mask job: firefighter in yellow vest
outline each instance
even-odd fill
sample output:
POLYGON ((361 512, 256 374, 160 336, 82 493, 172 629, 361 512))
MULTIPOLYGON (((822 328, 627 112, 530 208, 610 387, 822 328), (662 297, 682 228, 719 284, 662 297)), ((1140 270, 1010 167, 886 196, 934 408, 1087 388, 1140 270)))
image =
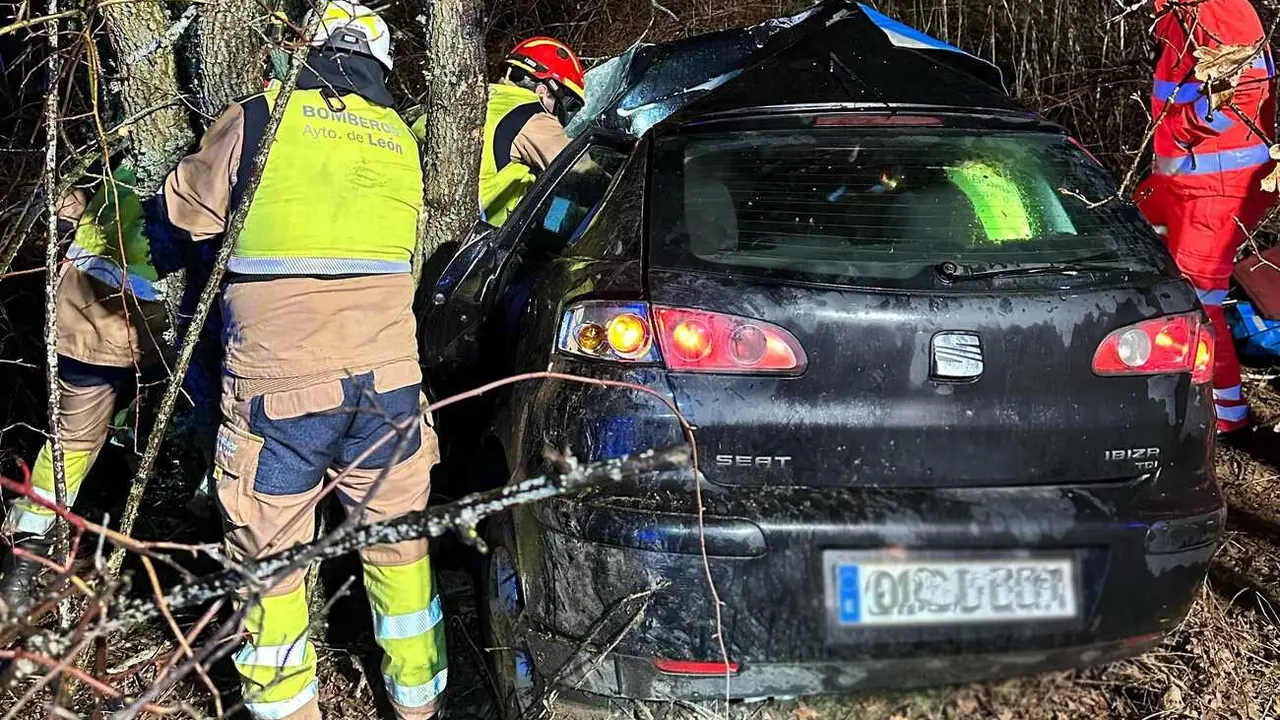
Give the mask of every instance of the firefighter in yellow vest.
MULTIPOLYGON (((137 395, 137 378, 154 381, 163 374, 160 349, 168 321, 143 229, 142 206, 133 188, 134 173, 121 164, 90 198, 84 189, 74 189, 59 205, 59 228, 70 240, 56 290, 58 374, 67 507, 74 504, 83 482, 108 437, 117 402, 137 395)), ((0 598, 12 606, 22 607, 36 597, 46 567, 31 556, 48 557, 52 549, 54 512, 29 499, 18 498, 5 518, 3 533, 10 544, 26 553, 8 552, 0 566, 0 598)), ((32 474, 33 492, 44 500, 56 499, 51 445, 47 442, 37 455, 32 474)))
POLYGON ((585 98, 583 64, 568 46, 554 39, 538 37, 520 42, 504 60, 504 75, 498 82, 490 85, 479 179, 480 208, 483 219, 495 226, 502 225, 533 183, 537 173, 544 171, 569 142, 563 128, 582 106, 585 98))
MULTIPOLYGON (((270 148, 262 178, 231 254, 222 304, 225 325, 222 412, 215 456, 215 478, 229 552, 233 558, 260 558, 314 538, 314 506, 329 471, 342 474, 335 491, 360 522, 380 521, 425 508, 438 449, 435 433, 423 414, 410 267, 424 188, 419 148, 408 126, 392 107, 385 79, 392 67, 389 26, 366 6, 333 0, 325 5, 309 56, 270 148)), ((446 683, 445 626, 424 540, 365 547, 361 552, 376 641, 384 651, 383 679, 398 718, 419 720, 434 716, 446 683)), ((202 242, 221 236, 238 203, 279 91, 272 88, 231 105, 206 132, 198 151, 181 162, 148 207, 149 225, 165 228, 165 243, 202 242)), ((245 595, 247 643, 234 654, 248 710, 256 719, 318 719, 315 648, 308 636, 308 607, 303 568, 258 595, 245 595)))

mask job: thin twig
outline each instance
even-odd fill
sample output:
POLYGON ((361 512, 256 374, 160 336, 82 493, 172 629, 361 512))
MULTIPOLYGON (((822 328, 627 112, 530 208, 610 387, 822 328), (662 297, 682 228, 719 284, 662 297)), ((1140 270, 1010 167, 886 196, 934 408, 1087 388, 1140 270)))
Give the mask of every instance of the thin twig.
POLYGON ((0 27, 0 36, 5 35, 23 29, 34 27, 41 24, 52 23, 56 25, 58 21, 67 18, 80 15, 82 11, 78 9, 56 12, 52 12, 47 15, 13 23, 0 27))
MULTIPOLYGON (((47 195, 52 195, 54 203, 67 194, 92 164, 102 157, 98 152, 91 152, 82 156, 79 161, 58 183, 54 192, 49 193, 47 187, 42 184, 37 193, 31 196, 20 220, 13 224, 0 245, 0 279, 13 275, 9 270, 26 237, 41 214, 38 209, 40 201, 49 202, 47 195)), ((118 141, 116 147, 123 145, 123 141, 118 141)))
MULTIPOLYGON (((100 681, 74 665, 66 665, 55 659, 39 653, 22 650, 8 650, 0 649, 0 659, 11 660, 25 660, 52 669, 60 669, 61 672, 70 674, 97 692, 113 698, 122 698, 124 694, 100 681)), ((173 714, 171 709, 155 705, 148 705, 145 709, 149 712, 165 715, 173 714)))
MULTIPOLYGON (((164 600, 162 587, 150 558, 143 557, 141 560, 152 587, 157 606, 179 645, 182 652, 189 658, 194 658, 195 654, 187 638, 182 632, 164 600)), ((216 716, 220 718, 223 714, 219 693, 203 667, 197 664, 196 671, 213 698, 216 706, 216 716)))

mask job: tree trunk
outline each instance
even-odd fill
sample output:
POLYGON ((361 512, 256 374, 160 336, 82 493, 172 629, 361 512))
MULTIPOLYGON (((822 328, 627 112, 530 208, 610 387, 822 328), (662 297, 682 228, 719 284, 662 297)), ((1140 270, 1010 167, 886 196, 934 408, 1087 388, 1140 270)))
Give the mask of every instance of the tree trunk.
POLYGON ((172 42, 157 43, 157 39, 166 38, 171 25, 161 3, 120 3, 106 6, 102 10, 110 39, 118 59, 116 69, 121 77, 119 93, 124 117, 136 118, 129 131, 140 196, 145 197, 154 193, 160 186, 165 176, 189 148, 194 138, 178 84, 172 42))
POLYGON ((261 35, 255 25, 255 18, 261 14, 261 7, 253 0, 220 0, 204 5, 197 21, 193 73, 198 108, 207 119, 206 124, 212 122, 231 102, 261 89, 263 66, 261 35))
POLYGON ((444 243, 455 240, 476 221, 478 214, 478 176, 487 95, 484 74, 483 29, 481 24, 482 6, 480 0, 436 0, 423 3, 427 36, 427 62, 426 129, 423 151, 425 178, 424 213, 414 265, 417 277, 425 260, 444 243))

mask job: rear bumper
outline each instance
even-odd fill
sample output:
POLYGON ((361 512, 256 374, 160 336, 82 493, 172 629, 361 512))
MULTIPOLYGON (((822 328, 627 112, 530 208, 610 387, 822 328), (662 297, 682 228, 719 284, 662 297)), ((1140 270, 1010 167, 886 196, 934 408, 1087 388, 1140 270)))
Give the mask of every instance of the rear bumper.
POLYGON ((516 514, 518 560, 526 605, 527 641, 539 670, 561 686, 603 695, 650 699, 724 698, 724 677, 672 676, 656 670, 655 659, 714 661, 721 658, 708 572, 722 601, 721 628, 730 660, 740 665, 729 686, 731 697, 787 696, 906 687, 1012 676, 1101 663, 1142 652, 1185 617, 1216 548, 1226 511, 1213 479, 1174 483, 1167 477, 1100 486, 891 491, 793 488, 721 490, 710 486, 704 494, 704 531, 699 534, 696 500, 688 491, 650 489, 629 495, 544 502, 516 514), (833 628, 824 596, 824 550, 885 550, 961 558, 1030 552, 1070 553, 1078 560, 1080 616, 1077 620, 947 627, 833 628), (704 536, 708 555, 706 566, 700 551, 704 536))
MULTIPOLYGON (((728 692, 733 699, 780 698, 902 689, 973 682, 1071 669, 1112 662, 1137 655, 1158 645, 1161 635, 1141 636, 1120 641, 1045 650, 921 658, 889 658, 873 660, 794 663, 750 663, 729 677, 728 692)), ((726 694, 725 676, 701 677, 669 675, 656 671, 652 659, 611 653, 601 659, 583 657, 578 644, 546 633, 532 633, 527 644, 539 668, 565 668, 556 685, 592 695, 645 700, 678 699, 692 701, 723 699, 726 694)))

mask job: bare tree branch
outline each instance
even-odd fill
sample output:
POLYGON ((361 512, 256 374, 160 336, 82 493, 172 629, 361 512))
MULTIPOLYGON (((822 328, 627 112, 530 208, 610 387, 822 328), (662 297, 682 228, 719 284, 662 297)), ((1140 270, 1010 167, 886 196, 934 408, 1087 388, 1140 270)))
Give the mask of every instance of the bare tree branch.
MULTIPOLYGON (((49 25, 48 37, 50 52, 48 71, 49 78, 44 117, 46 136, 43 183, 46 190, 45 202, 47 227, 45 260, 46 270, 45 295, 46 386, 48 401, 48 422, 56 504, 64 507, 68 506, 60 405, 61 395, 58 373, 58 345, 57 300, 61 254, 58 239, 58 213, 60 197, 57 193, 58 104, 59 94, 58 90, 62 57, 59 51, 59 21, 55 19, 49 25)), ((60 563, 67 563, 68 542, 67 525, 62 518, 56 517, 57 548, 56 555, 60 563)), ((51 16, 58 14, 58 0, 48 0, 48 11, 51 16)), ((64 612, 62 622, 69 622, 70 618, 64 612)))
MULTIPOLYGON (((177 586, 158 599, 154 597, 129 598, 117 601, 110 616, 93 630, 98 635, 115 632, 163 618, 166 609, 169 613, 191 609, 220 599, 240 589, 252 594, 263 593, 278 581, 314 561, 336 557, 368 545, 394 543, 440 536, 452 531, 473 537, 476 524, 486 517, 513 507, 570 493, 603 483, 617 483, 649 473, 685 467, 691 462, 691 448, 685 444, 585 465, 570 459, 565 473, 531 478, 509 486, 469 496, 449 505, 433 507, 382 522, 356 527, 341 536, 330 536, 297 546, 265 558, 237 564, 223 557, 227 570, 177 586)), ((28 626, 27 647, 68 648, 68 640, 61 632, 28 626)), ((6 608, 0 608, 0 627, 19 627, 22 620, 6 608)), ((199 661, 200 652, 187 663, 199 661)))

